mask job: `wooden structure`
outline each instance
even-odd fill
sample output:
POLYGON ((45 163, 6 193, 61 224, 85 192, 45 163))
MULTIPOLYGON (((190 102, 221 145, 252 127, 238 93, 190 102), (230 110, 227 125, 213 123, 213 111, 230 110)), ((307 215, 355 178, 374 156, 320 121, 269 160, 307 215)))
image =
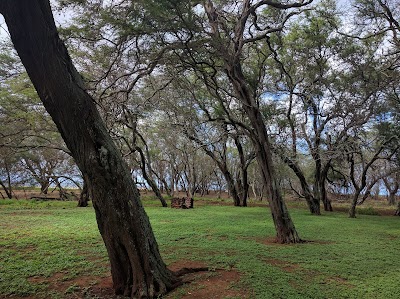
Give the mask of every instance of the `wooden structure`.
POLYGON ((171 208, 175 208, 188 209, 193 208, 193 198, 189 197, 184 197, 182 198, 172 198, 171 201, 171 208))

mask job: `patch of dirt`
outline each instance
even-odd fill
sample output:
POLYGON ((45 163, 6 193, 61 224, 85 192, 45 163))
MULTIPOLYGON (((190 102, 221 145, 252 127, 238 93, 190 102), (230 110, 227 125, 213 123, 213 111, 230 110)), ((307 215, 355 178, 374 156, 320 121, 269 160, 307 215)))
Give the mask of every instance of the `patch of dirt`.
MULTIPOLYGON (((195 299, 216 298, 214 299, 241 298, 252 298, 251 292, 244 290, 242 285, 240 285, 240 273, 234 269, 229 270, 217 269, 215 270, 196 272, 183 275, 183 285, 174 290, 162 298, 169 299, 184 299, 188 298, 195 299)), ((48 277, 36 276, 28 278, 28 281, 33 284, 44 284, 48 285, 48 291, 60 293, 64 299, 117 299, 122 297, 114 295, 113 286, 111 276, 104 277, 84 276, 71 279, 67 278, 68 273, 60 272, 48 277)), ((208 268, 204 263, 196 261, 189 261, 181 260, 168 266, 172 271, 176 272, 183 269, 191 269, 208 268)), ((22 299, 36 299, 44 297, 38 296, 25 297, 22 299)), ((17 296, 12 298, 19 299, 17 296)))
POLYGON ((84 276, 78 277, 71 279, 66 279, 67 273, 60 272, 48 277, 38 277, 36 276, 28 278, 28 281, 33 284, 48 284, 48 291, 54 291, 63 295, 63 298, 92 298, 91 293, 96 294, 97 297, 93 296, 93 298, 113 298, 114 293, 112 287, 112 282, 111 277, 100 277, 84 276), (100 297, 97 295, 101 295, 100 297), (106 297, 111 296, 113 297, 106 297))
MULTIPOLYGON (((215 298, 213 299, 234 298, 252 298, 250 292, 243 290, 240 286, 240 276, 239 272, 233 269, 229 270, 215 269, 217 270, 211 271, 199 272, 187 274, 182 277, 185 284, 164 297, 166 299, 178 298, 183 299, 189 298, 194 299, 215 298)), ((184 268, 203 268, 207 266, 203 263, 194 261, 180 261, 170 265, 170 269, 174 271, 184 268)))

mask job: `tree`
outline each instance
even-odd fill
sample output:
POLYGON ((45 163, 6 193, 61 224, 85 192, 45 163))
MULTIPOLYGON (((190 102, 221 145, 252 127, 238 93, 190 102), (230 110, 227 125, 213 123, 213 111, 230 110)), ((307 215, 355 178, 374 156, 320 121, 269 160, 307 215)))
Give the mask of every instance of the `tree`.
POLYGON ((395 205, 396 200, 395 197, 398 192, 400 187, 400 182, 399 184, 400 178, 400 176, 398 172, 397 172, 394 174, 390 175, 383 178, 383 181, 388 193, 388 201, 389 205, 395 205))
POLYGON ((249 188, 248 177, 248 167, 255 157, 253 149, 246 135, 239 127, 234 124, 229 124, 218 117, 221 114, 220 103, 200 85, 195 82, 191 82, 190 78, 182 78, 171 83, 169 87, 163 90, 163 94, 166 98, 164 105, 164 110, 173 122, 173 127, 180 132, 204 152, 214 163, 224 177, 229 194, 233 200, 234 206, 247 206, 248 192, 249 188))
POLYGON ((195 19, 198 23, 199 31, 194 31, 193 27, 187 28, 188 32, 185 36, 176 35, 181 40, 183 49, 174 51, 181 58, 181 64, 186 70, 190 67, 198 78, 215 98, 219 100, 224 111, 226 121, 245 129, 251 140, 255 151, 263 184, 269 192, 268 197, 273 220, 276 228, 278 242, 285 243, 292 243, 301 242, 282 197, 275 173, 269 134, 266 128, 265 116, 260 109, 260 104, 264 91, 263 87, 265 59, 268 54, 262 51, 262 46, 271 33, 282 30, 285 24, 290 17, 301 12, 295 10, 287 13, 287 10, 307 5, 312 1, 286 4, 282 4, 269 1, 244 1, 240 3, 220 3, 216 1, 207 1, 202 5, 205 15, 200 11, 195 19), (239 105, 246 116, 246 123, 241 122, 233 117, 230 112, 229 105, 224 99, 232 99, 233 105, 239 105), (207 46, 200 48, 194 46, 200 42, 207 46))
POLYGON ((390 160, 398 150, 397 145, 394 149, 390 146, 393 140, 393 138, 389 140, 378 140, 370 141, 371 135, 367 140, 363 140, 360 133, 360 136, 356 136, 349 146, 348 161, 350 165, 349 173, 349 177, 352 183, 354 190, 353 198, 351 202, 351 206, 349 210, 349 218, 356 218, 356 207, 358 203, 359 197, 363 190, 367 187, 369 187, 365 192, 369 194, 371 187, 367 185, 367 177, 368 173, 376 161, 380 159, 390 160), (371 157, 367 157, 363 151, 366 148, 370 147, 371 142, 373 147, 377 148, 374 150, 370 150, 369 153, 371 157), (356 160, 358 156, 360 161, 356 160), (356 170, 358 165, 358 171, 356 170))
POLYGON ((284 243, 300 241, 276 182, 268 133, 265 127, 264 115, 260 112, 259 103, 262 98, 264 73, 263 63, 265 56, 260 46, 270 33, 282 30, 289 18, 302 12, 298 9, 312 2, 312 0, 281 4, 273 1, 247 1, 242 2, 234 1, 207 1, 200 3, 193 1, 154 1, 122 2, 110 5, 101 1, 93 1, 83 8, 85 18, 91 21, 84 28, 92 26, 100 29, 102 41, 92 36, 87 37, 89 42, 104 48, 105 52, 114 49, 114 54, 109 62, 105 74, 112 82, 105 84, 106 90, 103 94, 110 96, 118 92, 126 94, 132 91, 135 82, 156 70, 162 73, 167 69, 176 77, 194 74, 199 80, 203 78, 203 85, 214 96, 224 93, 245 111, 248 122, 247 131, 258 155, 260 172, 263 176, 263 182, 269 191, 270 206, 277 233, 277 240, 284 243), (119 62, 125 63, 131 61, 132 57, 139 57, 138 62, 128 64, 129 68, 118 68, 119 62), (101 12, 101 18, 94 18, 93 11, 101 12), (104 28, 112 28, 113 37, 111 33, 104 28))
POLYGON ((25 0, 0 1, 0 13, 4 16, 14 45, 46 109, 51 116, 82 173, 92 196, 98 225, 109 255, 114 288, 117 294, 123 294, 132 298, 155 298, 175 287, 179 280, 166 266, 162 260, 147 216, 140 201, 139 194, 132 180, 130 173, 119 152, 112 141, 96 108, 94 99, 86 92, 82 79, 76 70, 63 43, 59 38, 52 14, 49 1, 43 0, 31 1, 25 0))

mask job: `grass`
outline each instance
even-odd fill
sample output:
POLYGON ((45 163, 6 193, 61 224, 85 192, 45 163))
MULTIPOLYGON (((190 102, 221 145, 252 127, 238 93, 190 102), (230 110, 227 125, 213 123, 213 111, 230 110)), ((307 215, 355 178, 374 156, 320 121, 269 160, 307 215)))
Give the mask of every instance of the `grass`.
MULTIPOLYGON (((241 274, 241 288, 251 290, 252 298, 398 298, 400 294, 400 278, 398 252, 400 245, 400 218, 366 215, 358 215, 358 219, 349 219, 346 213, 326 213, 319 217, 310 215, 305 209, 292 208, 291 213, 301 238, 312 242, 295 245, 280 245, 268 242, 275 235, 269 212, 265 207, 236 208, 229 206, 195 205, 193 210, 180 210, 160 208, 150 199, 145 204, 163 256, 168 264, 183 259, 202 261, 213 268, 236 268, 241 274)), ((79 289, 74 280, 83 277, 109 277, 106 252, 96 226, 93 208, 76 208, 74 202, 40 201, 16 201, 0 200, 0 297, 34 296, 40 298, 62 298, 75 292, 79 289), (57 280, 65 288, 56 290, 50 286, 52 280, 57 280)))

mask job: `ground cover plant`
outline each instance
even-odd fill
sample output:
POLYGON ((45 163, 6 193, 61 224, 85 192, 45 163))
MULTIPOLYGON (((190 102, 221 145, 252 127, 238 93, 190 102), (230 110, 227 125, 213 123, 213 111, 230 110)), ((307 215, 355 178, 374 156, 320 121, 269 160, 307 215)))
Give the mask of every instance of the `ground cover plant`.
MULTIPOLYGON (((192 281, 169 294, 167 298, 253 298, 398 298, 400 291, 397 253, 400 246, 400 230, 397 217, 361 215, 356 219, 349 219, 346 213, 327 213, 320 217, 311 216, 305 208, 290 209, 302 237, 308 242, 295 245, 280 245, 273 242, 274 229, 266 207, 250 207, 246 209, 228 206, 200 205, 190 210, 178 210, 155 207, 151 200, 148 205, 144 202, 163 256, 172 269, 202 265, 208 267, 209 271, 192 275, 188 280, 192 281)), ((76 208, 74 202, 3 200, 0 206, 1 221, 0 226, 0 298, 112 298, 111 282, 107 254, 96 226, 93 208, 76 208)))

